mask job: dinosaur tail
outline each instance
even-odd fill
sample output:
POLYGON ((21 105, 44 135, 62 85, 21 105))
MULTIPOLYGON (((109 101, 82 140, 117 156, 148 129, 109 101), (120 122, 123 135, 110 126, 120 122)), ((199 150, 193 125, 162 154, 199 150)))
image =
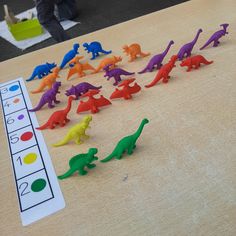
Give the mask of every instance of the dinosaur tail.
POLYGON ((91 86, 90 89, 101 89, 103 87, 101 86, 97 87, 95 86, 91 86))
POLYGON ((73 68, 70 68, 68 73, 66 81, 67 80, 69 80, 69 79, 73 74, 77 73, 77 71, 75 67, 71 67, 73 68))
POLYGON ((134 72, 130 72, 124 71, 124 73, 122 74, 127 75, 132 75, 136 73, 134 72))
POLYGON ((42 130, 47 128, 49 124, 49 121, 48 121, 43 125, 42 126, 35 128, 38 130, 42 130))
POLYGON ((44 85, 39 85, 41 86, 37 89, 30 92, 33 94, 34 94, 42 92, 44 88, 44 85))
POLYGON ((143 57, 149 56, 151 54, 149 53, 145 53, 141 52, 140 55, 143 57))
POLYGON ((204 60, 202 62, 207 65, 212 64, 214 62, 212 61, 207 61, 204 57, 204 60))
POLYGON ((199 49, 202 50, 208 46, 212 41, 211 38, 199 49))
POLYGON ((57 147, 62 146, 66 144, 70 141, 69 135, 65 135, 67 136, 61 141, 52 145, 55 147, 57 147))
POLYGON ((113 154, 114 150, 110 155, 105 158, 99 161, 104 163, 110 161, 114 156, 114 152, 113 154))
POLYGON ((137 73, 140 74, 144 73, 148 71, 148 65, 141 71, 137 73))
POLYGON ((157 76, 155 78, 150 84, 144 86, 147 88, 149 88, 153 86, 157 83, 158 83, 158 81, 162 78, 157 76))
POLYGON ((62 175, 58 176, 58 179, 64 179, 70 177, 75 171, 76 170, 69 169, 67 172, 62 175))
POLYGON ((32 81, 35 77, 35 75, 33 73, 30 78, 26 80, 27 82, 32 81))
POLYGON ((40 110, 43 106, 45 104, 42 104, 41 99, 39 103, 35 108, 29 110, 27 111, 34 112, 40 110))
POLYGON ((109 51, 101 50, 102 53, 106 54, 110 54, 112 51, 111 50, 109 51))

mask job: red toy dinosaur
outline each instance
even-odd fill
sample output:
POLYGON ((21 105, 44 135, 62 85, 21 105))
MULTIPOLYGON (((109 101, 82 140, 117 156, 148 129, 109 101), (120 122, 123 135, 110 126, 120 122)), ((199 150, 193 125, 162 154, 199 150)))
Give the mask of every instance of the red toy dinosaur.
POLYGON ((208 61, 201 55, 195 55, 197 56, 190 57, 182 61, 183 62, 179 65, 182 67, 186 66, 188 67, 187 72, 191 71, 194 67, 194 69, 198 69, 199 68, 201 63, 207 65, 211 64, 212 63, 214 62, 212 61, 208 61))
POLYGON ((110 99, 119 98, 130 99, 132 98, 132 94, 139 92, 141 89, 141 88, 136 82, 132 87, 128 85, 135 81, 135 78, 132 78, 124 80, 117 86, 120 87, 124 87, 120 90, 116 88, 114 92, 111 94, 110 99))
POLYGON ((53 113, 45 124, 35 129, 42 130, 48 128, 53 129, 58 125, 60 125, 62 127, 66 125, 66 123, 70 121, 67 117, 67 115, 69 112, 71 108, 71 104, 73 100, 75 100, 76 99, 72 96, 71 95, 68 99, 68 104, 66 108, 62 110, 57 111, 53 113))
POLYGON ((163 79, 162 82, 164 83, 168 83, 168 79, 170 78, 169 74, 173 68, 174 66, 175 68, 175 63, 178 57, 176 56, 178 55, 173 55, 168 63, 162 66, 158 72, 154 79, 150 84, 144 86, 147 88, 154 86, 156 83, 162 79, 163 79))
POLYGON ((109 105, 112 103, 102 95, 101 94, 100 98, 94 98, 93 96, 99 93, 101 91, 99 90, 89 90, 88 92, 80 96, 81 97, 89 97, 88 101, 85 102, 81 101, 80 102, 77 109, 77 113, 78 113, 91 110, 92 113, 96 113, 100 111, 99 110, 98 108, 104 106, 109 105))

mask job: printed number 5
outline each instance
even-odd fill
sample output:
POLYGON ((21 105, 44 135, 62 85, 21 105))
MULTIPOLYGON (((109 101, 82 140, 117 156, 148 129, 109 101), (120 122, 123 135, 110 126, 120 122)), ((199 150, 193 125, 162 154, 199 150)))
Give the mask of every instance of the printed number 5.
POLYGON ((10 140, 11 144, 14 144, 18 142, 19 141, 19 137, 14 137, 18 135, 17 134, 14 134, 10 136, 10 140))

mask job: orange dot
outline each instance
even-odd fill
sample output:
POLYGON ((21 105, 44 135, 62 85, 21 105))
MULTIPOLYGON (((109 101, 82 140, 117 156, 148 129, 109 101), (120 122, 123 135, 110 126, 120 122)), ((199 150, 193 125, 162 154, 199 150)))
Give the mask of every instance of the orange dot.
POLYGON ((20 100, 21 99, 17 98, 13 100, 13 103, 18 103, 20 100))

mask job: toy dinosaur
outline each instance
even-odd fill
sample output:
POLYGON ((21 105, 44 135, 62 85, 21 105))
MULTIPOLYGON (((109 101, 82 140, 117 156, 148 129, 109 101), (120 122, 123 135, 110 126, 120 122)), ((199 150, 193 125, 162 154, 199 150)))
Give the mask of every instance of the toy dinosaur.
POLYGON ((59 91, 59 87, 61 86, 61 82, 55 82, 53 85, 53 87, 45 92, 42 96, 40 100, 38 105, 34 108, 28 111, 33 112, 40 110, 44 105, 48 103, 48 107, 51 108, 53 108, 54 107, 53 102, 56 104, 61 102, 57 100, 56 101, 56 97, 57 93, 61 93, 59 91))
POLYGON ((36 76, 40 79, 42 79, 42 78, 50 73, 52 73, 51 69, 52 69, 57 66, 56 65, 55 63, 47 63, 45 64, 39 65, 35 67, 33 72, 30 78, 25 81, 30 81, 34 79, 36 76))
POLYGON ((81 144, 82 142, 81 138, 85 139, 89 138, 89 136, 85 134, 86 129, 89 128, 89 123, 91 122, 92 118, 92 116, 90 115, 86 115, 81 122, 75 125, 71 128, 70 128, 68 132, 62 141, 59 142, 55 144, 53 144, 54 147, 58 147, 64 145, 73 140, 74 140, 76 144, 81 144))
POLYGON ((128 155, 131 155, 136 147, 136 142, 139 137, 141 134, 145 124, 149 123, 149 120, 145 118, 146 119, 143 119, 139 127, 135 133, 131 135, 125 137, 120 140, 111 154, 101 161, 102 162, 107 162, 111 160, 113 158, 117 158, 115 159, 120 160, 125 152, 127 152, 128 155))
POLYGON ((190 57, 182 61, 183 62, 179 65, 182 67, 186 66, 188 67, 187 72, 191 71, 191 70, 193 67, 193 65, 195 69, 198 69, 199 68, 201 63, 207 65, 211 64, 212 63, 214 62, 212 61, 207 61, 204 57, 200 55, 195 55, 197 56, 190 57))
POLYGON ((73 49, 66 53, 61 63, 60 68, 61 69, 63 69, 66 65, 66 64, 72 60, 78 53, 79 55, 78 48, 79 50, 79 45, 80 44, 76 43, 73 45, 73 49))
POLYGON ((168 83, 168 79, 170 78, 169 74, 173 68, 174 66, 175 68, 175 63, 177 59, 177 55, 173 55, 170 60, 167 64, 163 65, 157 73, 157 74, 154 79, 150 84, 144 86, 147 88, 149 88, 153 86, 159 81, 162 79, 163 84, 164 83, 168 83))
POLYGON ((102 95, 101 94, 100 98, 94 98, 93 96, 99 93, 101 91, 99 90, 89 90, 88 92, 80 96, 83 97, 89 97, 89 98, 86 102, 82 101, 80 101, 80 102, 77 109, 77 113, 83 112, 85 111, 89 111, 89 109, 92 113, 96 113, 99 112, 99 107, 110 105, 112 103, 102 95))
POLYGON ((70 169, 64 174, 57 177, 60 179, 64 179, 69 177, 75 173, 77 170, 80 176, 81 175, 86 175, 87 173, 87 171, 83 169, 86 167, 89 169, 96 167, 96 165, 91 163, 99 159, 94 155, 99 151, 95 148, 90 148, 87 153, 79 154, 71 158, 69 162, 69 165, 70 169))
POLYGON ((227 33, 228 35, 227 28, 230 25, 228 24, 223 24, 219 25, 223 27, 224 28, 214 33, 208 40, 200 49, 201 50, 202 50, 213 42, 213 47, 217 47, 220 42, 219 41, 219 40, 221 37, 226 35, 227 33))
POLYGON ((67 77, 67 81, 72 75, 77 73, 78 75, 78 77, 82 77, 86 75, 84 72, 84 71, 88 70, 92 70, 94 72, 96 71, 95 68, 94 68, 88 63, 87 62, 83 64, 80 61, 81 58, 82 60, 83 56, 79 57, 80 56, 77 56, 69 62, 69 64, 71 68, 70 67, 67 77))
POLYGON ((135 43, 133 44, 129 45, 131 46, 125 45, 123 46, 124 54, 125 52, 127 56, 130 56, 129 62, 130 62, 134 61, 137 57, 138 56, 145 57, 151 54, 149 53, 143 53, 141 50, 141 46, 139 44, 135 43))
POLYGON ((152 72, 156 66, 156 69, 160 69, 162 65, 162 62, 167 54, 172 44, 173 46, 174 42, 175 41, 171 40, 168 45, 166 49, 163 52, 152 57, 145 68, 141 71, 137 73, 141 74, 150 71, 148 72, 152 72))
POLYGON ((67 89, 65 95, 67 96, 74 95, 76 99, 76 100, 83 94, 84 94, 90 90, 98 90, 102 88, 102 86, 96 87, 91 84, 86 82, 81 82, 83 83, 80 83, 75 86, 71 85, 73 86, 68 90, 67 89))
POLYGON ((119 87, 123 87, 120 91, 117 87, 115 90, 112 94, 111 93, 110 99, 119 98, 130 99, 132 98, 132 94, 134 94, 140 91, 141 89, 141 88, 136 82, 132 87, 129 85, 135 81, 135 78, 132 78, 124 80, 117 86, 119 87))
POLYGON ((60 69, 57 67, 56 67, 52 70, 54 71, 42 79, 41 83, 40 84, 39 88, 33 91, 30 92, 33 94, 43 92, 43 91, 47 86, 49 90, 50 89, 51 89, 57 78, 61 78, 60 77, 58 74, 60 69))
POLYGON ((67 117, 67 116, 71 109, 71 104, 74 99, 74 97, 70 96, 68 99, 68 104, 66 108, 62 110, 55 111, 50 117, 47 122, 43 125, 35 129, 42 130, 48 128, 53 129, 58 125, 60 125, 60 127, 64 127, 66 124, 66 123, 70 121, 67 117))
POLYGON ((179 60, 184 60, 182 59, 186 56, 187 57, 191 56, 191 51, 192 53, 193 48, 197 41, 199 36, 202 31, 202 29, 199 29, 194 39, 192 39, 194 40, 182 46, 179 51, 177 55, 179 60))
POLYGON ((99 65, 96 70, 96 73, 103 69, 105 66, 110 64, 111 66, 111 68, 115 68, 116 64, 117 63, 123 60, 122 59, 121 57, 114 56, 112 57, 108 57, 103 59, 99 64, 99 65))
POLYGON ((92 57, 91 60, 93 60, 100 55, 98 54, 100 53, 109 54, 113 51, 109 50, 111 51, 107 51, 103 50, 102 46, 100 42, 91 42, 90 44, 86 43, 83 44, 83 46, 86 52, 87 51, 88 53, 92 53, 92 57))
POLYGON ((134 72, 129 72, 124 70, 120 68, 116 68, 112 69, 109 67, 112 65, 108 65, 103 68, 103 69, 105 72, 104 78, 105 77, 107 77, 107 80, 109 80, 113 77, 115 81, 113 84, 115 86, 121 81, 121 77, 119 76, 124 75, 132 75, 136 73, 134 72))

